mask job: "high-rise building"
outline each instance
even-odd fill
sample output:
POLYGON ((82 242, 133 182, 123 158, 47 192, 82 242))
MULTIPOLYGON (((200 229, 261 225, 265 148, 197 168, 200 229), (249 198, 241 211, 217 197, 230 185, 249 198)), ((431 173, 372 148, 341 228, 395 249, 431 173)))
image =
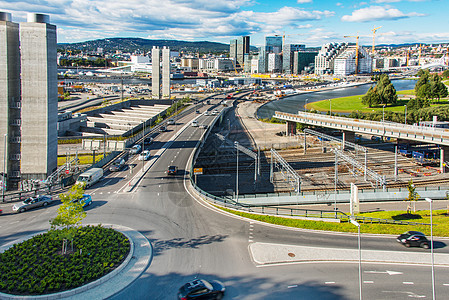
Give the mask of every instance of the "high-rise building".
POLYGON ((57 107, 57 59, 56 26, 49 23, 49 15, 35 14, 29 13, 26 23, 20 23, 19 30, 20 37, 21 77, 21 88, 22 100, 21 111, 22 115, 21 122, 21 179, 44 179, 57 169, 57 120, 58 116, 57 107))
POLYGON ((279 53, 269 53, 268 56, 268 67, 267 71, 273 73, 278 73, 282 71, 282 63, 281 54, 279 53))
POLYGON ((236 67, 244 68, 245 60, 244 62, 245 56, 245 54, 249 54, 250 46, 250 37, 248 36, 242 36, 232 40, 230 42, 230 59, 234 58, 235 59, 237 63, 236 67))
POLYGON ((283 72, 286 74, 292 74, 293 70, 293 53, 299 51, 304 51, 305 49, 305 45, 295 44, 287 44, 285 45, 284 45, 282 53, 283 53, 283 58, 282 56, 283 62, 283 72))
POLYGON ((19 39, 19 24, 11 22, 11 14, 0 12, 0 134, 0 173, 5 172, 5 180, 7 182, 7 188, 20 178, 20 152, 21 154, 20 143, 21 139, 20 132, 21 119, 20 76, 20 62, 19 39))
POLYGON ((170 98, 170 66, 171 68, 170 61, 170 50, 167 46, 162 49, 162 93, 163 97, 170 98))
POLYGON ((341 53, 348 47, 347 43, 330 43, 323 45, 318 54, 315 58, 315 74, 320 75, 327 74, 331 74, 334 69, 334 61, 337 56, 341 53))
POLYGON ((314 51, 298 51, 293 53, 293 68, 292 73, 295 74, 300 74, 304 71, 308 72, 312 69, 313 69, 315 58, 318 54, 318 52, 314 51))
POLYGON ((266 36, 265 39, 265 49, 267 53, 281 53, 282 51, 283 41, 281 36, 266 36))
POLYGON ((152 51, 152 94, 153 98, 155 98, 159 99, 161 95, 160 87, 161 85, 161 80, 160 76, 161 66, 160 59, 161 51, 159 47, 153 46, 152 51))
POLYGON ((356 58, 357 50, 357 46, 350 46, 336 57, 334 63, 334 75, 341 76, 345 76, 358 73, 372 73, 372 57, 368 53, 363 47, 358 47, 358 59, 356 58))

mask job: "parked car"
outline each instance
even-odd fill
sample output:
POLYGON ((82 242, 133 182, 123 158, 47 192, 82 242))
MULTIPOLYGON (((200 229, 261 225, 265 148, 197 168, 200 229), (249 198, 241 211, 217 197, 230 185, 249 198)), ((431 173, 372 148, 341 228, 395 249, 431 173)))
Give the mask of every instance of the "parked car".
POLYGON ((141 152, 141 147, 138 143, 137 145, 135 145, 130 149, 130 153, 133 154, 137 154, 141 152))
POLYGON ((165 132, 167 130, 166 126, 161 126, 159 129, 160 132, 165 132))
POLYGON ((14 212, 18 212, 20 213, 30 209, 43 206, 47 206, 52 200, 52 196, 48 195, 39 195, 35 197, 31 197, 23 201, 24 202, 14 204, 12 208, 14 212))
POLYGON ((179 290, 178 295, 178 299, 186 300, 189 299, 220 299, 224 296, 225 288, 224 284, 219 281, 215 280, 209 281, 202 279, 196 279, 183 285, 179 290))
POLYGON ((423 233, 416 231, 408 231, 398 236, 397 241, 407 247, 415 246, 427 249, 431 246, 429 241, 423 233))
POLYGON ((83 194, 82 198, 78 199, 73 199, 75 200, 71 201, 75 203, 79 201, 82 205, 83 208, 92 204, 92 199, 91 195, 87 194, 83 194))
POLYGON ((178 167, 176 166, 169 166, 167 172, 168 175, 176 175, 178 170, 178 167))
POLYGON ((118 158, 113 162, 109 168, 110 171, 113 172, 117 172, 121 170, 125 165, 126 162, 125 161, 123 158, 118 158))
POLYGON ((138 160, 149 160, 150 156, 150 152, 149 150, 145 150, 141 152, 138 158, 138 160))
POLYGON ((175 123, 174 119, 170 119, 167 121, 167 125, 174 125, 175 123))

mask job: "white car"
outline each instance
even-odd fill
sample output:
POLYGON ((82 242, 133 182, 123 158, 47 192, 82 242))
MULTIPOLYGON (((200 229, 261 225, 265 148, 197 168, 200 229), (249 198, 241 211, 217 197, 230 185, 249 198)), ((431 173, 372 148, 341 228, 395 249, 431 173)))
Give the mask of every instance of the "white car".
POLYGON ((150 152, 149 150, 145 150, 141 153, 140 154, 138 158, 138 160, 145 160, 145 161, 149 159, 150 157, 150 152))
POLYGON ((174 119, 170 119, 167 121, 167 125, 174 125, 175 123, 174 119))
POLYGON ((197 121, 195 120, 194 120, 191 125, 193 127, 198 127, 199 126, 197 121))

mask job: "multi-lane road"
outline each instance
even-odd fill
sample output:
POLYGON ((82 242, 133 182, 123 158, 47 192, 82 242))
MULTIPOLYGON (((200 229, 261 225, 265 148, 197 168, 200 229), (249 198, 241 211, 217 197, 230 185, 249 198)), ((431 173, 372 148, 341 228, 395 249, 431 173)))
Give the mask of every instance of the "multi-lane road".
MULTIPOLYGON (((199 124, 210 124, 214 117, 193 113, 176 119, 176 125, 168 125, 168 131, 154 134, 154 142, 148 146, 152 156, 159 155, 156 160, 147 162, 151 166, 134 188, 128 191, 133 178, 141 172, 142 162, 137 160, 137 156, 129 157, 128 164, 135 166, 116 173, 107 173, 104 179, 87 190, 95 202, 87 209, 87 216, 83 223, 119 224, 138 230, 148 238, 153 248, 153 257, 149 266, 137 280, 112 298, 117 299, 175 299, 179 287, 187 281, 196 277, 221 280, 227 287, 225 299, 359 299, 358 262, 318 262, 310 261, 299 263, 259 264, 255 261, 250 245, 263 243, 296 246, 316 247, 331 256, 333 249, 357 249, 357 235, 327 233, 280 228, 231 216, 196 199, 186 188, 186 177, 194 148, 204 132, 203 128, 190 126, 190 122, 196 117, 199 124), (176 176, 166 175, 168 165, 177 165, 180 169, 176 176)), ((362 267, 362 294, 365 299, 392 299, 431 298, 432 293, 430 265, 363 263, 362 267)), ((46 208, 38 209, 20 214, 6 214, 0 217, 0 245, 11 241, 49 228, 49 219, 56 215, 57 205, 46 208)), ((362 250, 384 251, 384 255, 401 252, 430 253, 427 249, 406 249, 398 244, 393 237, 379 237, 362 235, 362 250)), ((444 299, 449 290, 449 269, 436 267, 436 283, 437 299, 444 299)), ((210 104, 200 107, 201 113, 217 104, 223 99, 218 97, 210 104)), ((447 246, 435 249, 436 253, 448 253, 447 246)))

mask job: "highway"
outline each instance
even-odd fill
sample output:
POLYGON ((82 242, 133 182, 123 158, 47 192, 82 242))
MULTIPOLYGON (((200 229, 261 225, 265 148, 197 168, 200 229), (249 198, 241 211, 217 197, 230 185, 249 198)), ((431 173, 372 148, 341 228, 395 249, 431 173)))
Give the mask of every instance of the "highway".
MULTIPOLYGON (((168 125, 168 131, 154 134, 154 142, 148 147, 153 157, 161 148, 167 147, 130 193, 125 191, 132 177, 141 172, 142 162, 137 160, 137 156, 129 158, 128 165, 134 165, 131 172, 130 167, 115 173, 107 172, 104 179, 86 191, 91 194, 94 201, 87 209, 87 216, 83 223, 119 224, 139 231, 147 237, 153 248, 153 257, 150 265, 135 282, 111 299, 175 299, 179 286, 196 277, 221 280, 227 287, 225 299, 359 299, 358 262, 320 262, 288 263, 264 265, 255 262, 249 246, 255 243, 262 243, 319 247, 331 254, 333 248, 357 250, 357 235, 316 232, 305 230, 285 229, 231 216, 199 201, 186 190, 186 178, 194 148, 205 129, 190 126, 189 122, 196 118, 199 124, 210 124, 214 117, 193 113, 176 120, 176 125, 168 125), (174 176, 166 175, 168 165, 178 165, 178 174, 174 176), (176 139, 170 142, 177 132, 180 131, 176 139)), ((430 265, 363 263, 363 299, 391 299, 432 298, 430 265)), ((57 204, 47 208, 37 209, 20 214, 11 214, 8 209, 0 218, 0 245, 49 228, 49 219, 56 216, 57 204)), ((428 249, 407 249, 398 244, 393 237, 363 236, 361 242, 363 249, 399 252, 429 253, 428 249)), ((436 290, 440 300, 449 292, 449 277, 447 268, 436 267, 436 290)), ((435 249, 435 253, 449 253, 442 241, 442 247, 435 249)), ((211 104, 218 104, 223 98, 218 96, 211 104)), ((206 104, 200 112, 212 107, 206 104)))

